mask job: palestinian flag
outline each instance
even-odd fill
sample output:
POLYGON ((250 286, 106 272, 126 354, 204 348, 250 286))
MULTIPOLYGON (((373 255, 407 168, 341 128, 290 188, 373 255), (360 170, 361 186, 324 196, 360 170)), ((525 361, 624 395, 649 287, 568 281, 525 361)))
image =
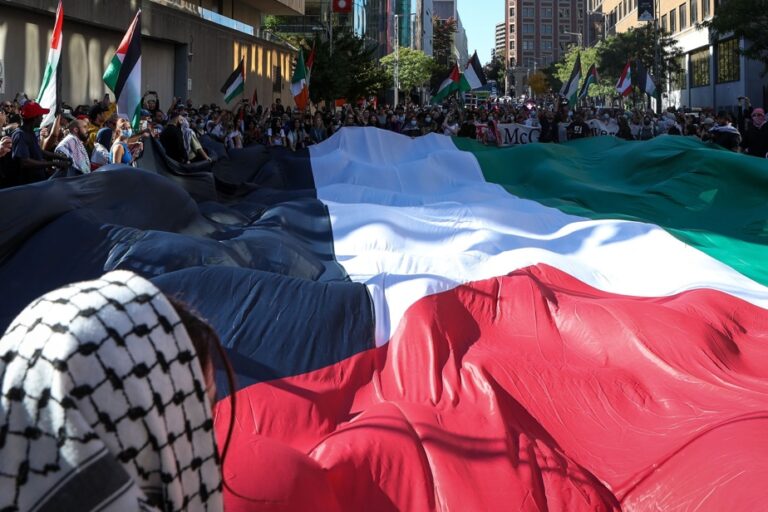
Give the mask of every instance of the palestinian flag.
POLYGON ((45 126, 53 123, 58 112, 60 80, 59 74, 60 68, 59 64, 61 55, 61 50, 63 38, 62 32, 63 22, 63 8, 62 1, 60 0, 57 8, 54 29, 51 38, 51 42, 47 62, 41 87, 36 102, 46 109, 49 109, 49 113, 44 116, 41 125, 45 126))
POLYGON ((237 420, 223 473, 228 483, 226 510, 252 510, 256 503, 292 510, 686 510, 760 510, 768 497, 768 268, 768 200, 768 161, 712 148, 688 137, 658 137, 645 143, 600 136, 557 145, 535 144, 500 149, 436 135, 414 139, 378 129, 346 127, 323 143, 295 153, 252 147, 213 170, 227 179, 226 202, 219 203, 213 181, 167 173, 152 159, 138 162, 151 172, 115 171, 0 190, 0 330, 34 298, 65 283, 92 278, 115 268, 138 272, 196 309, 215 326, 228 350, 240 386, 234 396, 221 381, 215 419, 220 441, 226 432, 233 395, 237 420), (56 253, 57 265, 45 264, 56 253))
POLYGON ((628 96, 632 91, 632 78, 631 61, 628 61, 624 68, 620 77, 617 83, 616 88, 617 93, 622 96, 628 96))
POLYGON ((441 103, 456 92, 460 90, 461 73, 460 72, 457 64, 454 64, 450 74, 441 84, 436 94, 431 98, 431 103, 436 104, 441 103))
POLYGON ((638 58, 635 62, 633 74, 635 78, 636 84, 640 90, 653 97, 656 91, 656 87, 654 81, 645 67, 638 58))
POLYGON ((587 98, 590 86, 598 83, 599 79, 596 68, 595 64, 592 64, 589 69, 586 76, 579 94, 579 98, 587 98))
POLYGON ((116 97, 117 113, 127 115, 132 125, 133 130, 139 130, 142 97, 141 90, 141 10, 139 10, 129 28, 103 76, 103 81, 116 97))
POLYGON ((244 92, 245 72, 244 59, 241 58, 240 62, 236 68, 227 79, 223 86, 221 87, 220 91, 224 96, 225 103, 229 103, 244 92))
POLYGON ((309 100, 309 92, 307 80, 307 70, 303 56, 303 51, 299 50, 297 60, 293 74, 291 84, 291 91, 295 101, 296 105, 300 110, 304 110, 309 100))
POLYGON ((475 52, 467 64, 460 80, 460 90, 463 92, 479 89, 486 85, 487 81, 483 69, 476 52, 475 52))
POLYGON ((566 98, 571 106, 575 105, 579 95, 579 86, 582 71, 581 68, 580 54, 578 54, 573 66, 572 72, 568 81, 564 83, 560 92, 561 96, 566 98))

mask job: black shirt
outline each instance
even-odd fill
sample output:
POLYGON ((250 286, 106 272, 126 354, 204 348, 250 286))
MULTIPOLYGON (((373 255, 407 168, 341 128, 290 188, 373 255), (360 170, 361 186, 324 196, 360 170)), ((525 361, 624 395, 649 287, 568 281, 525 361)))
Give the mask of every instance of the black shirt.
POLYGON ((167 156, 180 163, 185 163, 187 160, 187 153, 185 149, 183 136, 179 127, 173 124, 168 124, 163 130, 160 135, 159 140, 166 152, 167 156))

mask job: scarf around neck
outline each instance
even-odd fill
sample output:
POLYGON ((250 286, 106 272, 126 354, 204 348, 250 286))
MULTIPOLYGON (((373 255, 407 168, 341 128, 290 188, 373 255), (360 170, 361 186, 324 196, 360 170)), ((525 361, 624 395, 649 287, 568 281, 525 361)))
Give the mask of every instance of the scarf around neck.
POLYGON ((32 303, 16 318, 0 341, 0 510, 208 510, 222 510, 221 474, 202 370, 189 337, 172 305, 152 283, 130 272, 116 270, 96 280, 67 286, 49 293, 32 303))

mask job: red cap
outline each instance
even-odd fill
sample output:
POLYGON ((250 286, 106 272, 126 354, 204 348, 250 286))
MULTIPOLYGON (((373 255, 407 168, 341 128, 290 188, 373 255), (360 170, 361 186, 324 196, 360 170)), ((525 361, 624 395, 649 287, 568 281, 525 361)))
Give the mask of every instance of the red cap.
POLYGON ((31 100, 24 103, 20 110, 22 118, 26 119, 30 119, 47 114, 51 111, 50 110, 42 107, 36 102, 31 100))

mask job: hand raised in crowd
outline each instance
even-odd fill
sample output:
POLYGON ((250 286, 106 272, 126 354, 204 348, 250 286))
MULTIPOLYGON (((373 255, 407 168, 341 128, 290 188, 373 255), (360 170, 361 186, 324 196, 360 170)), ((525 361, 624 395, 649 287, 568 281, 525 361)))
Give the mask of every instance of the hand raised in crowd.
POLYGON ((12 141, 11 137, 5 136, 0 139, 0 158, 4 157, 7 154, 11 152, 12 146, 12 141))

